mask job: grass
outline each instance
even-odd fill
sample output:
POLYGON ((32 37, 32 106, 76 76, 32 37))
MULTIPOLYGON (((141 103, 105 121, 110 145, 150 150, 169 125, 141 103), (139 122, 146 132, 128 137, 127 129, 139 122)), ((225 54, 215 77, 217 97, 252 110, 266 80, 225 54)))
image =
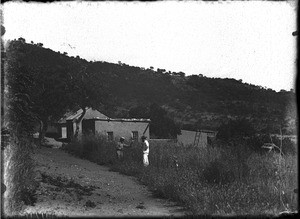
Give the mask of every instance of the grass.
POLYGON ((236 153, 233 149, 216 147, 214 148, 204 148, 182 147, 177 146, 173 143, 151 143, 150 148, 149 160, 150 164, 146 169, 142 164, 142 152, 138 143, 124 151, 124 159, 121 161, 116 160, 115 149, 115 143, 106 141, 104 137, 98 136, 88 136, 80 142, 73 142, 65 147, 66 150, 81 157, 103 165, 109 165, 113 171, 117 171, 124 174, 134 176, 138 178, 140 182, 148 186, 156 196, 172 199, 189 209, 195 215, 275 215, 283 211, 297 211, 297 199, 294 189, 298 186, 297 177, 298 170, 296 155, 287 155, 281 156, 277 153, 273 152, 266 154, 261 154, 246 150, 242 150, 242 153, 236 153))
MULTIPOLYGON (((33 214, 28 214, 20 216, 8 217, 6 218, 10 219, 8 218, 14 218, 19 219, 17 218, 34 219, 48 219, 59 218, 63 218, 59 216, 57 216, 53 214, 36 213, 31 213, 33 214)), ((64 218, 69 218, 66 216, 62 217, 64 218)))

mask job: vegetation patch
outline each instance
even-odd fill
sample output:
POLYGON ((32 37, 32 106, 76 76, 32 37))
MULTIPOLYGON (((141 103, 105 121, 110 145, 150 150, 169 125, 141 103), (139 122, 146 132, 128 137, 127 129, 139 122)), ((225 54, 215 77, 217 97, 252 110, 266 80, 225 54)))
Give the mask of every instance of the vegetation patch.
MULTIPOLYGON (((22 219, 20 218, 25 219, 23 218, 28 219, 48 219, 59 218, 63 218, 58 216, 57 216, 53 214, 37 213, 32 213, 30 214, 26 214, 21 216, 7 217, 8 219, 11 218, 15 218, 20 219, 18 218, 22 219)), ((65 218, 69 218, 66 216, 62 217, 65 218)))
MULTIPOLYGON (((178 147, 173 143, 151 143, 150 148, 149 160, 150 165, 144 168, 142 164, 141 148, 137 144, 124 152, 124 159, 120 161, 117 160, 114 153, 114 146, 111 142, 106 144, 104 139, 98 136, 88 142, 93 141, 95 151, 90 151, 90 155, 84 158, 110 166, 111 170, 137 177, 142 184, 146 185, 153 191, 153 195, 157 197, 170 199, 184 206, 196 215, 273 215, 286 210, 291 212, 297 210, 297 195, 294 191, 297 186, 297 160, 294 154, 281 155, 275 151, 265 154, 249 150, 245 150, 241 153, 237 153, 233 148, 229 148, 221 145, 211 148, 178 147), (93 153, 106 154, 105 160, 101 160, 92 155, 93 153), (97 145, 97 139, 101 140, 97 145)), ((72 152, 76 154, 81 153, 79 147, 73 147, 72 143, 65 148, 68 152, 72 147, 72 152)), ((75 143, 82 146, 88 143, 84 141, 75 143)))

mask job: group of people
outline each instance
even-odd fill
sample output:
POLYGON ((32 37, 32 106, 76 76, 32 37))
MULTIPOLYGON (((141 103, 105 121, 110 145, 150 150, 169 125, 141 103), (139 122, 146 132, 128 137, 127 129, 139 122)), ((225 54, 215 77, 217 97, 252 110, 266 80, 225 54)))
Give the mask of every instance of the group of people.
MULTIPOLYGON (((145 167, 149 165, 148 154, 149 156, 149 143, 146 136, 143 135, 141 138, 142 142, 141 147, 142 145, 143 153, 143 163, 145 167)), ((131 145, 131 144, 129 145, 125 144, 125 138, 123 137, 121 137, 119 142, 118 143, 116 147, 117 156, 119 160, 123 158, 124 154, 123 149, 124 151, 124 147, 130 147, 131 145)))

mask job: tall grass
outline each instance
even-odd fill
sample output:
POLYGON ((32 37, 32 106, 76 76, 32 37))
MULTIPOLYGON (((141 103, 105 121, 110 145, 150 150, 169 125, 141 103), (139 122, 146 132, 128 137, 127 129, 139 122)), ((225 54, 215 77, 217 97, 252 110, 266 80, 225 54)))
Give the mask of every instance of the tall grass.
POLYGON ((245 150, 237 154, 234 149, 215 147, 217 148, 210 148, 179 147, 172 143, 151 143, 149 158, 150 165, 145 168, 142 164, 142 153, 139 143, 124 151, 124 159, 121 161, 116 160, 115 151, 115 143, 111 142, 106 142, 105 138, 98 136, 90 136, 85 138, 82 142, 74 142, 65 147, 68 151, 100 164, 109 164, 112 169, 128 175, 136 176, 141 182, 149 187, 157 196, 169 198, 180 203, 186 207, 194 214, 201 215, 205 214, 214 215, 247 215, 276 214, 285 210, 293 211, 297 210, 297 199, 293 190, 297 187, 297 160, 295 155, 287 155, 283 157, 276 153, 260 154, 245 150))

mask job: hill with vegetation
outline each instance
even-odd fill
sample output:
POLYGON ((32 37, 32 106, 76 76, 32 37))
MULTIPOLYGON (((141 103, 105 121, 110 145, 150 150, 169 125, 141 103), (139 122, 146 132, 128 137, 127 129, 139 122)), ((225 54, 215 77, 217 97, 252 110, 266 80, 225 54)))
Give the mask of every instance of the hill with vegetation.
POLYGON ((20 44, 25 55, 22 62, 26 66, 37 71, 48 71, 47 77, 57 77, 66 82, 75 70, 79 74, 97 75, 90 89, 98 85, 103 87, 104 97, 105 101, 94 105, 105 114, 111 117, 147 117, 153 104, 162 108, 168 118, 174 120, 177 125, 184 129, 217 129, 222 124, 231 119, 247 119, 252 123, 257 131, 269 133, 278 133, 280 125, 285 124, 284 132, 290 134, 296 132, 296 97, 294 92, 281 90, 280 92, 252 84, 244 83, 240 80, 229 78, 224 79, 207 77, 201 74, 186 76, 184 72, 173 72, 162 69, 147 68, 132 66, 119 62, 118 64, 101 61, 88 61, 79 57, 70 57, 65 53, 57 52, 44 48, 42 44, 26 43, 23 38, 10 42, 20 44))

